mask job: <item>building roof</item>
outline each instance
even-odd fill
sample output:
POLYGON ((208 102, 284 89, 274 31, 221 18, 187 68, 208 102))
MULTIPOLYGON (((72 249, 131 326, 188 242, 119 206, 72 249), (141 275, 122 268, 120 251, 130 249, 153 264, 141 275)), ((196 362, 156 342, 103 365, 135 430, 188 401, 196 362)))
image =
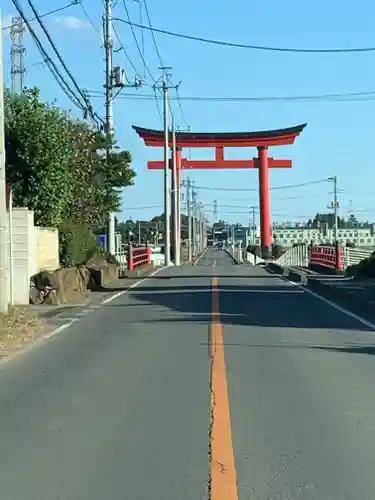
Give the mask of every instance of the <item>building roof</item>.
MULTIPOLYGON (((297 126, 281 129, 263 131, 243 132, 203 132, 199 133, 189 132, 176 132, 176 142, 178 147, 231 147, 272 146, 293 144, 296 138, 303 130, 307 124, 303 124, 297 126)), ((136 132, 144 141, 147 146, 151 146, 160 147, 164 145, 164 130, 156 130, 133 126, 133 128, 136 132)))

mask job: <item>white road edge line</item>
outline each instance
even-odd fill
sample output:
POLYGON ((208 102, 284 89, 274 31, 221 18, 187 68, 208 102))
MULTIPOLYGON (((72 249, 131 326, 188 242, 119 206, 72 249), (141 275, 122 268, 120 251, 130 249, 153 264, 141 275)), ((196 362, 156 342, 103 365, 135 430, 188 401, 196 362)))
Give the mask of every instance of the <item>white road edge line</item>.
POLYGON ((198 258, 193 262, 193 266, 195 266, 198 262, 204 255, 207 252, 208 248, 207 246, 200 256, 198 256, 198 258))
POLYGON ((165 266, 158 269, 157 269, 144 278, 138 281, 137 281, 124 290, 122 290, 107 298, 100 302, 101 306, 107 304, 121 296, 126 293, 130 290, 138 286, 142 283, 146 281, 151 277, 152 277, 160 272, 165 269, 167 268, 165 266))
POLYGON ((74 319, 60 326, 40 337, 32 343, 9 355, 4 357, 5 358, 0 359, 0 368, 6 364, 20 357, 29 353, 33 350, 38 348, 44 343, 51 338, 65 330, 73 324, 74 322, 78 320, 74 319))
POLYGON ((306 293, 318 299, 337 310, 371 329, 375 331, 375 324, 348 310, 339 305, 332 301, 318 294, 299 284, 289 280, 285 277, 285 281, 295 287, 297 287, 302 290, 306 293))
MULTIPOLYGON (((0 359, 0 369, 5 365, 10 362, 22 356, 27 354, 33 350, 38 348, 48 340, 70 327, 74 323, 78 321, 82 318, 82 316, 77 318, 64 318, 67 322, 61 325, 49 332, 44 335, 42 335, 32 343, 11 354, 0 359)), ((134 283, 125 290, 119 292, 101 302, 100 304, 106 304, 127 292, 131 289, 134 288, 151 277, 155 275, 167 267, 163 267, 158 269, 157 269, 150 274, 144 278, 134 283)), ((84 310, 93 313, 94 309, 90 310, 84 310)), ((89 306, 96 308, 101 306, 89 306)), ((86 317, 86 314, 82 315, 86 317)))

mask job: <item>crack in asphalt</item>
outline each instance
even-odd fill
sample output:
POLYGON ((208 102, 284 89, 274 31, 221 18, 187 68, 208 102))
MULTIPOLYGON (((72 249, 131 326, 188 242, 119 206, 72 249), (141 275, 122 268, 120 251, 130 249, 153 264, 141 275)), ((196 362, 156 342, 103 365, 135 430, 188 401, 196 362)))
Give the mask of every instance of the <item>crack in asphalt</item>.
POLYGON ((213 462, 212 453, 213 430, 214 424, 216 403, 216 399, 215 392, 213 386, 213 371, 216 349, 216 345, 213 341, 213 322, 209 327, 209 353, 210 363, 209 384, 209 388, 211 396, 211 401, 210 418, 208 438, 208 447, 209 467, 208 490, 208 500, 212 500, 212 460, 213 462))

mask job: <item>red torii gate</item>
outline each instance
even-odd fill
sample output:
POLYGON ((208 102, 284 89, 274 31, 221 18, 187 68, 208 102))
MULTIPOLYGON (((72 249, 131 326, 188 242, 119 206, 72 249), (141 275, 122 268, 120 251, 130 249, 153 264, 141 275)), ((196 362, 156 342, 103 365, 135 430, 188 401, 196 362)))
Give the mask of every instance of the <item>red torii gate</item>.
MULTIPOLYGON (((292 161, 275 159, 268 156, 268 148, 274 146, 291 145, 308 124, 303 124, 297 126, 283 129, 253 132, 217 133, 206 133, 176 132, 177 188, 178 190, 180 185, 180 169, 258 169, 259 175, 259 192, 260 226, 262 254, 266 257, 269 255, 272 244, 270 208, 269 177, 268 168, 292 168, 292 161), (227 147, 256 147, 259 155, 251 160, 225 160, 223 149, 227 147), (182 157, 182 150, 184 148, 215 148, 215 160, 189 160, 182 157)), ((155 130, 132 126, 138 135, 143 139, 146 146, 164 147, 164 130, 155 130)), ((164 161, 148 161, 148 170, 164 170, 164 161)))

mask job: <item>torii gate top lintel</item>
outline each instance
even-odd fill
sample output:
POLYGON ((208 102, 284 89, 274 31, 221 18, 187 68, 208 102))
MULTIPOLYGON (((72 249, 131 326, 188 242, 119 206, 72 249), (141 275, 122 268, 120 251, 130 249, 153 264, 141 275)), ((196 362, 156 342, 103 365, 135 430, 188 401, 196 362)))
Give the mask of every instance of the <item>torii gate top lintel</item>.
MULTIPOLYGON (((264 147, 286 145, 293 144, 296 138, 303 130, 307 124, 303 124, 297 126, 281 129, 271 130, 265 131, 216 133, 204 132, 200 133, 176 131, 176 144, 180 147, 195 147, 199 148, 206 147, 264 147)), ((164 146, 164 130, 156 130, 133 126, 133 128, 139 136, 143 139, 146 146, 160 147, 164 146)))

